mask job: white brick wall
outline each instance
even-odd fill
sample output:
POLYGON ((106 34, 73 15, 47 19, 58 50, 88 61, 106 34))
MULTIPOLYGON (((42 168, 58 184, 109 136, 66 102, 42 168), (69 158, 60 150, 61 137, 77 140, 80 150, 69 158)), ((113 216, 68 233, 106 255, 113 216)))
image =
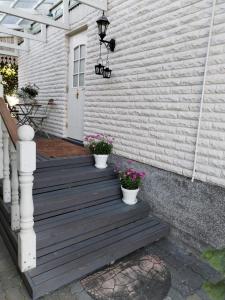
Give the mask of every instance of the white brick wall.
POLYGON ((48 27, 48 43, 43 43, 34 41, 30 41, 30 51, 28 55, 25 51, 19 58, 19 85, 22 86, 28 82, 37 84, 40 89, 39 92, 38 100, 46 104, 50 98, 54 99, 57 105, 51 109, 46 126, 47 131, 58 136, 63 136, 65 132, 66 120, 66 111, 67 95, 66 91, 67 81, 67 59, 66 59, 68 50, 66 42, 65 33, 63 30, 59 30, 52 27, 48 27))
MULTIPOLYGON (((109 7, 108 16, 111 23, 108 38, 115 37, 117 45, 115 53, 110 54, 110 59, 113 75, 111 79, 104 79, 94 74, 94 67, 97 58, 99 46, 97 40, 96 20, 101 12, 86 10, 85 6, 80 6, 88 16, 81 22, 87 21, 88 27, 88 52, 86 72, 85 133, 96 132, 105 132, 115 137, 115 153, 160 168, 188 176, 192 174, 202 83, 212 5, 212 0, 109 0, 109 7)), ((205 98, 199 147, 199 152, 196 177, 201 180, 220 185, 225 186, 225 68, 225 0, 218 0, 217 4, 211 51, 210 55, 205 98)), ((33 48, 30 55, 20 59, 20 82, 24 82, 28 75, 33 77, 43 90, 43 97, 47 98, 49 92, 54 94, 53 98, 57 98, 60 108, 51 119, 49 123, 49 129, 59 135, 65 134, 65 115, 66 49, 62 31, 51 29, 55 36, 51 38, 53 44, 41 45, 33 48), (48 64, 53 67, 51 71, 54 88, 50 91, 48 82, 49 74, 48 64), (40 62, 43 66, 40 73, 40 62), (57 55, 55 49, 60 49, 57 55)))

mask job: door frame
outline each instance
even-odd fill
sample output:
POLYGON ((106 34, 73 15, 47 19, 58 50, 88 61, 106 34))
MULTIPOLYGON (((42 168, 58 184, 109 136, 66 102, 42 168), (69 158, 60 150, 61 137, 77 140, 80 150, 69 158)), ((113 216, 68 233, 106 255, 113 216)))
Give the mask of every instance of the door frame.
MULTIPOLYGON (((69 69, 70 59, 70 39, 76 35, 77 35, 83 32, 87 32, 88 28, 88 26, 85 22, 85 24, 80 25, 71 29, 70 31, 65 34, 68 51, 67 52, 67 78, 66 83, 67 81, 66 90, 67 95, 66 108, 66 112, 65 129, 65 133, 66 139, 67 139, 77 144, 83 144, 83 141, 79 140, 69 137, 69 114, 69 110, 70 84, 70 73, 69 69)), ((87 48, 87 42, 86 44, 86 50, 87 48)), ((86 65, 86 60, 85 63, 86 65)))

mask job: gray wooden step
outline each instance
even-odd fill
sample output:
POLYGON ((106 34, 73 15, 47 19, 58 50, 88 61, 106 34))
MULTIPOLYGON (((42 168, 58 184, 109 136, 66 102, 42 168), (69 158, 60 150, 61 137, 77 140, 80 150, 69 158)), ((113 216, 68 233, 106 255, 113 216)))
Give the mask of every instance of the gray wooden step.
POLYGON ((165 236, 168 234, 169 227, 154 217, 146 217, 146 218, 139 220, 109 231, 103 235, 95 236, 91 238, 60 249, 55 252, 47 254, 38 258, 38 264, 36 269, 28 272, 25 274, 32 286, 33 298, 35 299, 47 293, 57 289, 75 280, 80 279, 89 274, 115 261, 120 258, 165 236))
POLYGON ((75 167, 71 166, 70 168, 57 170, 57 171, 51 169, 51 167, 48 171, 41 173, 35 173, 34 178, 34 183, 33 194, 38 194, 56 190, 74 187, 75 186, 83 185, 95 182, 103 181, 112 179, 117 177, 116 176, 112 168, 102 169, 104 170, 97 169, 92 166, 75 167))
POLYGON ((75 167, 87 166, 94 165, 94 160, 92 155, 86 155, 84 156, 78 156, 67 158, 56 158, 52 159, 38 160, 37 163, 37 168, 36 172, 38 173, 41 172, 45 172, 49 170, 50 168, 55 170, 64 169, 65 169, 72 166, 75 167))
MULTIPOLYGON (((168 234, 169 226, 153 216, 149 216, 150 210, 149 205, 141 200, 134 206, 125 205, 121 200, 121 193, 120 184, 112 168, 101 170, 94 168, 92 156, 86 156, 77 158, 47 160, 38 162, 33 192, 34 206, 34 228, 37 240, 37 268, 28 272, 21 274, 31 296, 36 299, 73 281, 81 278, 140 248, 160 239, 168 234)), ((3 203, 0 198, 0 231, 16 264, 18 247, 17 242, 17 234, 12 232, 10 226, 10 205, 3 203)))

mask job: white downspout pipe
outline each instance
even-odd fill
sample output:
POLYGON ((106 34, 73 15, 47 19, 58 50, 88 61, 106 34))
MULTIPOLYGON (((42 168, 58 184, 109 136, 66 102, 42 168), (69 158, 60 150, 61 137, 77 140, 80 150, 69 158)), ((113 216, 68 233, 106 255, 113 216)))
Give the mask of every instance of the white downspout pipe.
POLYGON ((192 182, 193 182, 195 178, 197 161, 198 155, 198 147, 200 135, 201 128, 201 124, 203 108, 204 103, 205 89, 207 75, 208 69, 208 63, 210 51, 211 41, 213 29, 215 12, 216 2, 218 0, 213 0, 213 2, 211 20, 209 33, 207 50, 205 66, 204 72, 203 83, 202 91, 201 95, 200 108, 198 124, 197 136, 196 141, 195 151, 194 162, 192 177, 192 182))

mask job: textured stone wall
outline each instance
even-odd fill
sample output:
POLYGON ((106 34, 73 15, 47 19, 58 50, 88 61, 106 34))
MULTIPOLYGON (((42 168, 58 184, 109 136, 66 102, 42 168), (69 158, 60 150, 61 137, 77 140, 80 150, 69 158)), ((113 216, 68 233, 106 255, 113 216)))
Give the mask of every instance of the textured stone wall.
MULTIPOLYGON (((138 198, 149 203, 154 214, 170 224, 171 228, 170 237, 178 243, 185 244, 190 248, 201 250, 210 247, 225 248, 225 221, 224 223, 225 209, 224 201, 225 197, 225 189, 220 187, 199 181, 192 182, 186 177, 137 162, 133 162, 132 167, 146 172, 146 177, 138 198)), ((113 156, 110 161, 122 167, 131 166, 125 159, 119 156, 113 156)))
MULTIPOLYGON (((74 22, 72 27, 76 28, 84 24, 88 25, 88 34, 86 77, 85 133, 96 132, 105 132, 115 137, 115 153, 166 170, 190 177, 192 173, 204 69, 212 7, 212 0, 161 0, 157 1, 153 0, 109 0, 108 16, 111 23, 107 38, 115 37, 116 41, 116 51, 110 55, 110 61, 113 71, 111 79, 104 79, 93 74, 99 49, 96 22, 100 12, 81 5, 71 12, 71 18, 74 22)), ((224 75, 225 65, 225 4, 222 0, 217 2, 209 64, 209 70, 206 82, 206 91, 199 145, 196 179, 215 184, 225 186, 225 79, 224 75)), ((40 87, 40 100, 45 101, 51 97, 57 100, 57 108, 52 112, 46 127, 49 132, 61 136, 66 136, 67 108, 67 74, 68 54, 67 39, 64 31, 48 27, 48 43, 31 42, 31 51, 22 55, 19 60, 21 85, 29 81, 37 83, 40 87)))
MULTIPOLYGON (((186 176, 191 176, 193 167, 195 147, 204 69, 212 7, 212 0, 188 0, 184 1, 158 0, 124 0, 110 0, 108 16, 111 23, 108 38, 116 38, 116 51, 110 55, 111 66, 113 71, 112 78, 108 80, 94 75, 94 67, 98 52, 95 17, 89 21, 89 35, 86 86, 85 121, 85 132, 105 132, 115 137, 115 153, 156 167, 186 176)), ((197 163, 197 179, 219 185, 225 186, 225 78, 224 74, 225 66, 225 1, 217 1, 216 12, 209 63, 209 70, 206 82, 206 91, 199 145, 199 155, 197 163)))
POLYGON ((45 126, 48 132, 62 137, 65 133, 66 127, 67 93, 66 89, 67 85, 67 51, 68 53, 67 43, 64 31, 49 27, 48 28, 47 34, 48 38, 48 43, 43 43, 35 41, 30 41, 30 52, 23 52, 19 58, 19 85, 22 86, 29 82, 34 83, 40 88, 39 93, 38 100, 46 104, 50 98, 54 98, 56 105, 50 111, 49 117, 45 126))
MULTIPOLYGON (((99 48, 97 31, 95 22, 100 12, 81 5, 71 12, 71 20, 75 20, 72 27, 76 28, 82 25, 88 25, 87 35, 88 39, 87 50, 85 115, 85 133, 102 132, 115 136, 115 154, 135 160, 138 167, 145 169, 149 173, 140 197, 150 202, 153 211, 172 225, 172 235, 198 248, 207 245, 219 247, 225 246, 224 234, 224 209, 225 189, 210 184, 225 186, 225 28, 225 1, 218 0, 216 10, 209 62, 209 70, 206 82, 205 99, 199 145, 196 178, 208 184, 197 181, 192 184, 189 178, 192 173, 204 69, 212 7, 212 0, 109 0, 108 16, 111 23, 107 37, 116 39, 116 51, 110 54, 110 61, 113 72, 111 79, 105 79, 94 74, 94 68, 98 55, 99 48)), ((54 98, 58 106, 52 111, 46 127, 49 132, 61 136, 66 136, 67 108, 67 86, 68 40, 64 31, 48 27, 48 40, 46 44, 31 41, 31 51, 20 56, 19 65, 21 85, 29 81, 41 86, 39 100, 46 101, 50 98, 54 98)))

